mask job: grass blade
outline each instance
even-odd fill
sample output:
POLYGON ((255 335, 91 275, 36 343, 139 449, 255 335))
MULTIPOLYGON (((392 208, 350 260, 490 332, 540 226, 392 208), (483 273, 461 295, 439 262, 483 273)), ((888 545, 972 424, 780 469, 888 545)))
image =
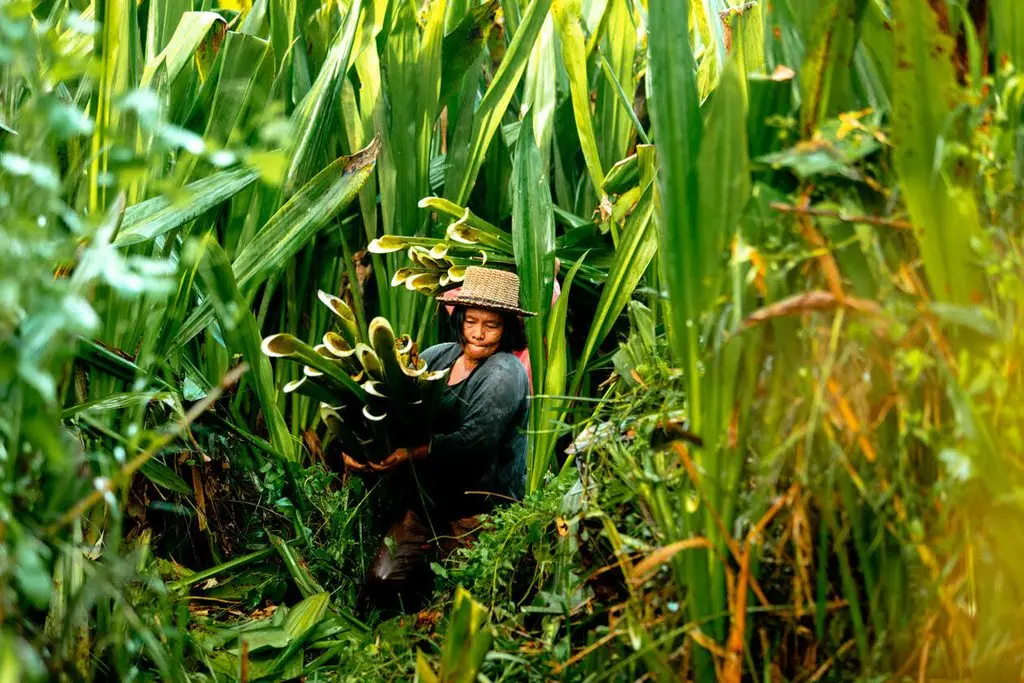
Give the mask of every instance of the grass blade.
POLYGON ((895 0, 893 4, 893 24, 902 28, 894 32, 895 60, 892 126, 895 145, 894 162, 913 224, 920 227, 919 240, 925 267, 935 298, 968 306, 981 296, 980 274, 972 264, 971 240, 981 235, 976 203, 969 190, 957 186, 951 177, 942 172, 944 150, 954 105, 961 100, 951 57, 956 46, 953 38, 943 30, 938 7, 919 0, 895 0))
POLYGON ((658 236, 651 219, 654 206, 654 185, 650 182, 627 219, 625 228, 615 251, 615 258, 602 291, 580 359, 570 394, 575 396, 581 385, 587 365, 594 351, 603 341, 628 302, 658 248, 658 236))
POLYGON ((200 245, 201 253, 196 257, 201 258, 200 274, 218 320, 228 350, 233 353, 240 353, 252 370, 248 378, 256 392, 273 446, 281 457, 288 460, 297 460, 297 455, 286 424, 277 402, 277 397, 270 360, 261 352, 262 338, 254 316, 240 292, 226 254, 209 233, 200 245))
POLYGON ((291 121, 296 137, 289 152, 289 165, 285 175, 283 188, 286 196, 291 195, 320 169, 317 164, 317 155, 322 154, 326 139, 333 129, 336 121, 335 108, 340 100, 342 80, 347 70, 362 7, 361 0, 355 0, 349 9, 344 24, 337 32, 327 58, 311 88, 295 108, 291 121))
POLYGON ((554 126, 554 117, 557 99, 556 74, 557 76, 554 30, 552 19, 548 17, 534 45, 524 78, 522 107, 528 107, 533 114, 535 139, 541 151, 541 157, 544 168, 550 168, 550 155, 554 126))
POLYGON ((559 34, 562 60, 568 75, 574 117, 580 142, 591 183, 596 197, 600 197, 604 176, 590 109, 590 88, 586 65, 586 46, 579 20, 580 4, 571 0, 552 0, 552 14, 559 34))
MULTIPOLYGON (((695 75, 695 64, 689 40, 688 21, 681 18, 689 17, 689 0, 651 0, 649 25, 649 103, 660 165, 661 232, 660 255, 663 281, 669 297, 667 324, 673 353, 677 361, 682 362, 690 383, 698 376, 698 300, 694 277, 700 267, 696 246, 699 242, 697 172, 697 161, 702 132, 695 75)), ((692 419, 697 420, 701 412, 699 392, 692 388, 689 397, 692 419)))
MULTIPOLYGON (((149 57, 152 45, 146 45, 147 60, 141 76, 140 86, 147 87, 152 84, 160 66, 164 66, 167 83, 173 82, 194 57, 196 52, 211 34, 223 36, 226 23, 220 15, 213 12, 190 12, 182 14, 170 39, 158 54, 149 57)), ((154 7, 166 3, 153 3, 150 10, 150 20, 153 21, 154 7)), ((151 32, 151 39, 155 38, 151 32)))
POLYGON ((745 78, 736 59, 729 59, 708 114, 708 123, 701 146, 698 168, 699 181, 698 222, 700 229, 696 236, 696 243, 689 246, 696 251, 698 269, 692 274, 691 285, 697 288, 699 314, 709 307, 718 294, 725 270, 723 258, 731 236, 739 222, 750 193, 746 117, 744 92, 745 78))
POLYGON ((516 264, 521 283, 521 296, 526 309, 538 314, 525 320, 534 387, 541 387, 545 372, 544 333, 553 290, 554 272, 554 226, 551 208, 552 204, 547 174, 541 164, 541 156, 533 135, 533 117, 529 112, 523 121, 516 150, 513 175, 513 239, 516 264))
POLYGON ((548 348, 546 362, 546 372, 542 389, 543 397, 535 398, 531 410, 531 416, 537 414, 531 436, 531 450, 527 470, 527 494, 539 489, 550 463, 553 449, 558 435, 554 430, 559 423, 559 417, 566 399, 558 398, 565 395, 568 363, 568 352, 566 336, 566 325, 569 297, 573 281, 584 260, 585 254, 570 269, 564 280, 560 297, 555 303, 548 322, 547 331, 548 348))
POLYGON ((601 87, 597 89, 595 116, 597 127, 602 133, 600 143, 600 157, 603 168, 609 168, 627 154, 633 138, 631 128, 635 128, 645 143, 649 143, 633 109, 633 100, 636 89, 634 66, 636 55, 637 34, 630 3, 624 2, 610 3, 606 11, 607 21, 607 31, 603 47, 596 59, 603 74, 611 87, 601 87))
POLYGON ((148 241, 160 235, 182 226, 235 195, 253 183, 260 175, 255 169, 241 167, 219 172, 192 183, 182 188, 183 198, 175 199, 165 196, 155 197, 127 208, 120 231, 113 242, 113 246, 122 248, 148 241))

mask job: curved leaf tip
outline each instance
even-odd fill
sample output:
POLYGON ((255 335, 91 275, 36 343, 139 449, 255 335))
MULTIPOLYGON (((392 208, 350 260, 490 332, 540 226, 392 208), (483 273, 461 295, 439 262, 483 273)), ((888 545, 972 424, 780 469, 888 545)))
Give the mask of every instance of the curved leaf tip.
POLYGON ((299 341, 294 336, 287 333, 279 333, 265 337, 261 344, 261 349, 264 354, 269 357, 287 357, 293 355, 298 347, 295 342, 299 341))

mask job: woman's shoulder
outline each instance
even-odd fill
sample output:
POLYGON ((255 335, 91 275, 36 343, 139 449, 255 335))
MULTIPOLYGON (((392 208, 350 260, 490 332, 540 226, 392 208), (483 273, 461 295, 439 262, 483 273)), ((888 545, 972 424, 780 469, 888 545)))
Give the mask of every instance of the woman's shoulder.
POLYGON ((490 357, 481 369, 486 368, 486 374, 491 377, 500 378, 507 380, 510 378, 516 381, 527 382, 526 370, 523 365, 513 353, 505 351, 498 351, 490 357))
POLYGON ((420 352, 420 357, 427 363, 431 370, 436 369, 436 364, 443 364, 446 359, 451 360, 458 356, 459 346, 457 343, 449 342, 434 345, 420 352))

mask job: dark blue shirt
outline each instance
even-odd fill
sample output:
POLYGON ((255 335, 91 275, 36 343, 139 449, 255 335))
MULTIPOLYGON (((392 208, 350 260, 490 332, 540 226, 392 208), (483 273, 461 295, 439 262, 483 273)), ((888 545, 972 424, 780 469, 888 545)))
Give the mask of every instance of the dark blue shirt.
MULTIPOLYGON (((445 388, 428 459, 416 468, 428 507, 449 511, 455 514, 470 514, 487 509, 503 499, 475 494, 466 495, 466 491, 483 491, 518 499, 524 495, 526 479, 526 433, 529 409, 528 381, 524 367, 512 353, 498 352, 482 361, 463 381, 445 388)), ((450 368, 463 352, 458 343, 446 343, 430 347, 420 354, 432 371, 450 368)))

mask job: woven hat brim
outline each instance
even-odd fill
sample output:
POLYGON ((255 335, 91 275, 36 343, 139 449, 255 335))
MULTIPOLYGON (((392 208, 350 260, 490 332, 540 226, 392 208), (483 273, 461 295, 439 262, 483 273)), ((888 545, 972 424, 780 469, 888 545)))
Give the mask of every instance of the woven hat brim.
POLYGON ((459 304, 481 308, 513 313, 527 317, 531 317, 537 314, 518 307, 510 306, 504 303, 477 297, 464 296, 460 294, 455 296, 439 296, 438 300, 445 304, 459 304))

